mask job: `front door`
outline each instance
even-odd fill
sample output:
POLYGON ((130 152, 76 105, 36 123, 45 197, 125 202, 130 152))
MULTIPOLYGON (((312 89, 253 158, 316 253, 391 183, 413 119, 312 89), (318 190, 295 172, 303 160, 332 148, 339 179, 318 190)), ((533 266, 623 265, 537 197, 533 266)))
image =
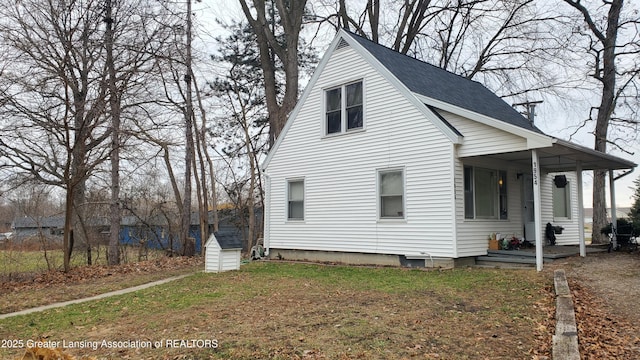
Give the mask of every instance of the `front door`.
POLYGON ((535 224, 534 205, 533 182, 533 178, 531 174, 524 174, 523 191, 523 215, 524 231, 525 239, 531 243, 535 243, 535 224))

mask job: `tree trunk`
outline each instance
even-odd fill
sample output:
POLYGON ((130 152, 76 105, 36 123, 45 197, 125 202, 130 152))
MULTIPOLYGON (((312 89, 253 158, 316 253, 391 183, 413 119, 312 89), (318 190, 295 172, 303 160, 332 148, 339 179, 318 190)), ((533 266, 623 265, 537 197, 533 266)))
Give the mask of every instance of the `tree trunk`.
POLYGON ((191 41, 192 35, 192 31, 191 0, 187 0, 187 25, 186 36, 187 40, 186 49, 186 73, 185 77, 186 87, 186 104, 184 112, 185 120, 185 168, 184 189, 182 209, 180 240, 183 245, 188 241, 189 236, 191 205, 191 167, 193 156, 193 117, 192 94, 192 80, 193 76, 192 69, 191 41))
MULTIPOLYGON (((595 130, 595 144, 594 149, 601 152, 606 153, 607 145, 608 128, 616 103, 615 99, 616 85, 616 45, 619 19, 623 4, 623 0, 614 0, 611 3, 608 15, 606 33, 605 37, 600 39, 603 46, 602 59, 602 69, 596 69, 595 77, 602 82, 603 87, 601 101, 598 111, 595 130)), ((607 225, 605 189, 606 187, 605 181, 607 172, 603 170, 596 170, 594 174, 593 199, 593 228, 592 241, 595 243, 604 243, 609 240, 601 233, 601 228, 607 225)))
POLYGON ((263 71, 266 103, 269 114, 269 143, 272 147, 283 128, 288 115, 297 102, 299 74, 298 61, 298 43, 306 4, 306 0, 284 2, 280 0, 275 1, 281 22, 283 33, 286 34, 284 48, 274 34, 273 28, 275 19, 268 19, 266 15, 266 5, 264 0, 253 0, 256 17, 255 19, 245 0, 239 0, 243 11, 257 38, 260 55, 260 64, 263 71), (276 57, 281 61, 285 77, 285 90, 281 101, 277 90, 278 86, 276 79, 276 57))
POLYGON ((109 75, 109 90, 110 96, 109 100, 111 112, 111 159, 111 189, 110 212, 110 232, 108 250, 108 263, 111 265, 119 264, 120 260, 119 247, 119 235, 121 218, 119 204, 120 181, 119 172, 120 124, 120 109, 116 83, 116 74, 113 55, 113 27, 114 21, 112 15, 112 0, 106 0, 106 12, 105 16, 106 30, 105 36, 106 48, 106 59, 109 75))
POLYGON ((71 236, 72 226, 73 202, 73 188, 71 184, 67 184, 65 200, 65 218, 63 234, 63 260, 64 272, 66 273, 70 271, 70 261, 72 245, 71 236))

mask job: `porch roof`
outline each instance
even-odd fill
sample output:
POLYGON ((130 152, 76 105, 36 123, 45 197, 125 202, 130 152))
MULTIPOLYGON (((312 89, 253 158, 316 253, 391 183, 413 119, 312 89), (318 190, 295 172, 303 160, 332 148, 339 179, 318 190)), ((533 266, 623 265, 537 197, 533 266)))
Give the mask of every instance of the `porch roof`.
MULTIPOLYGON (((580 161, 583 170, 617 170, 632 169, 638 166, 634 162, 615 156, 597 151, 565 140, 554 138, 553 146, 537 149, 540 164, 540 168, 548 172, 555 172, 572 171, 576 170, 578 161, 580 161)), ((531 155, 529 151, 514 152, 488 155, 490 157, 520 164, 524 167, 531 167, 531 155)))

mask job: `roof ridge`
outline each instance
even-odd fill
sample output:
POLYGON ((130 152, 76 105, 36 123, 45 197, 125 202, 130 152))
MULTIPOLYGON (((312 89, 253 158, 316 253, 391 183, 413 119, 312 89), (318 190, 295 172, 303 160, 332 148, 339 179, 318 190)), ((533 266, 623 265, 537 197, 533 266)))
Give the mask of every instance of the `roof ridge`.
MULTIPOLYGON (((370 43, 375 46, 378 46, 396 54, 401 55, 407 58, 421 63, 431 67, 435 70, 445 72, 449 74, 453 75, 462 79, 482 86, 486 88, 484 84, 476 80, 470 79, 462 75, 438 66, 426 61, 399 51, 397 51, 383 44, 375 42, 368 38, 353 32, 347 29, 342 28, 343 31, 351 35, 359 38, 370 43)), ((487 88, 490 92, 492 90, 487 88)))
POLYGON ((468 78, 411 56, 401 53, 383 45, 374 42, 362 36, 342 28, 343 36, 356 43, 366 51, 411 91, 440 103, 444 103, 453 107, 473 112, 526 130, 545 135, 539 128, 532 123, 503 99, 482 83, 468 78))

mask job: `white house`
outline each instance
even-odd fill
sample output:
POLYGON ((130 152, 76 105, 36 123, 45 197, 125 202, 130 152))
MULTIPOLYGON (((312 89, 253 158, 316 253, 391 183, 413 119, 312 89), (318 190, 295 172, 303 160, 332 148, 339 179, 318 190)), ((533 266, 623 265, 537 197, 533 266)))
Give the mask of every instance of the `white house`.
POLYGON ((219 232, 211 235, 205 244, 205 272, 221 272, 233 270, 239 270, 240 266, 241 258, 242 243, 240 238, 237 234, 230 232, 219 232))
POLYGON ((263 165, 266 182, 264 245, 269 256, 274 257, 380 264, 399 264, 412 259, 430 259, 426 264, 453 266, 471 263, 476 256, 486 255, 489 234, 498 233, 523 237, 536 242, 538 268, 542 269, 542 248, 545 224, 549 222, 566 228, 557 240, 559 244, 584 243, 582 220, 582 170, 603 169, 633 169, 635 163, 589 149, 545 134, 510 106, 482 85, 399 53, 341 29, 319 65, 263 165))

